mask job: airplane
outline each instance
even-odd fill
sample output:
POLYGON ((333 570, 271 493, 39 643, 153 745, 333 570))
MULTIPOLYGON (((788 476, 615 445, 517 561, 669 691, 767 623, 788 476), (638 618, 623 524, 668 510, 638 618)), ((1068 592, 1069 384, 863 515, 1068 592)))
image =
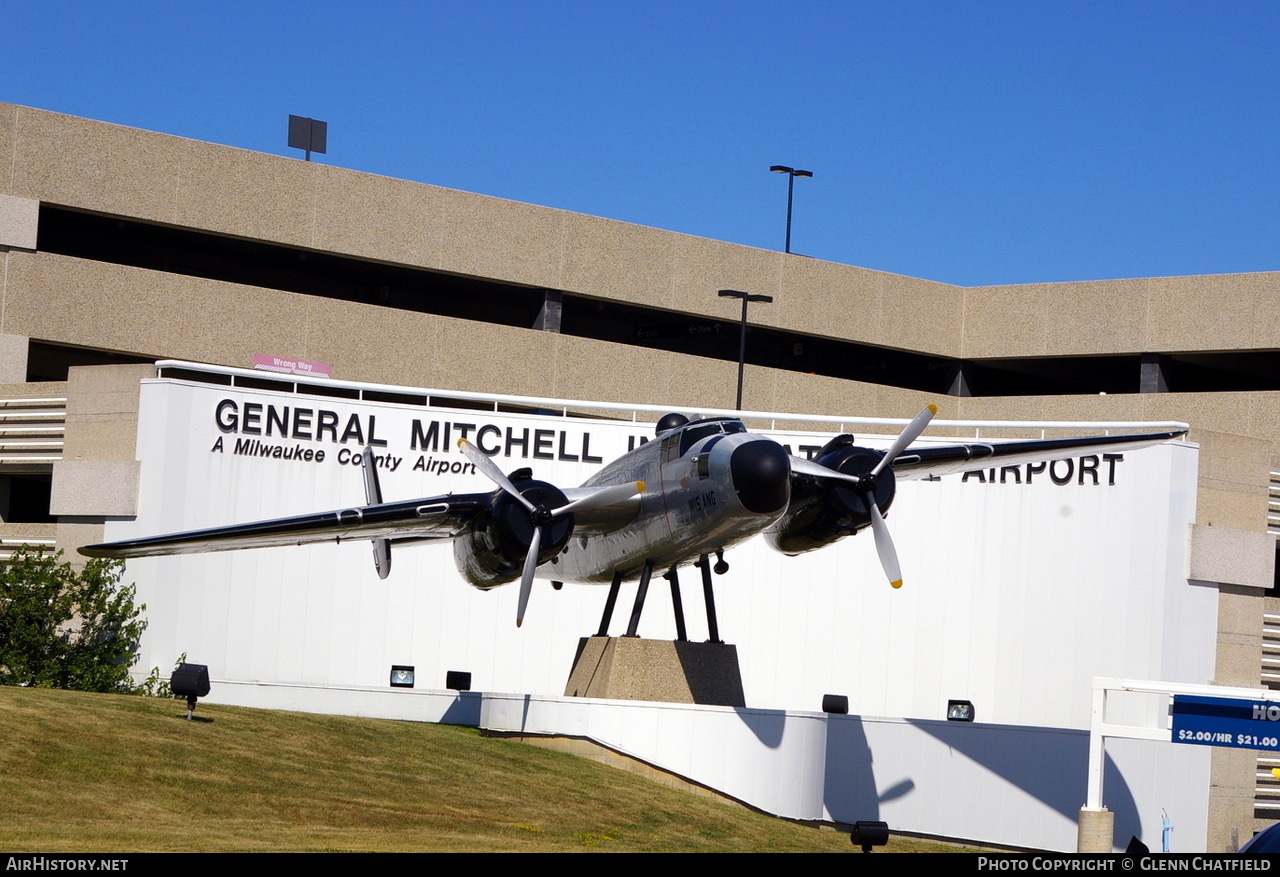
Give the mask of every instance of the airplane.
POLYGON ((563 489, 535 478, 527 467, 505 475, 483 450, 463 438, 458 447, 497 488, 493 491, 384 502, 371 447, 364 448, 365 506, 86 546, 79 551, 88 557, 127 558, 364 539, 372 541, 375 569, 383 580, 391 573, 391 546, 451 538, 458 570, 470 584, 483 590, 520 580, 516 625, 524 621, 534 577, 548 578, 557 589, 566 582, 611 585, 598 635, 606 636, 622 581, 640 579, 626 635, 635 636, 652 572, 663 570, 671 585, 678 640, 686 639, 677 568, 692 564, 701 570, 711 642, 719 642, 709 557, 716 555, 715 573, 727 573, 724 551, 762 532, 770 547, 791 556, 824 547, 870 527, 883 570, 894 589, 903 585, 899 562, 885 519, 898 481, 969 471, 997 460, 1004 466, 1099 450, 1133 450, 1179 437, 1186 431, 911 447, 937 411, 932 403, 911 421, 886 450, 862 447, 847 433, 829 440, 811 460, 794 456, 775 440, 749 431, 740 419, 725 416, 694 420, 670 413, 656 423, 656 436, 604 466, 580 487, 563 489))

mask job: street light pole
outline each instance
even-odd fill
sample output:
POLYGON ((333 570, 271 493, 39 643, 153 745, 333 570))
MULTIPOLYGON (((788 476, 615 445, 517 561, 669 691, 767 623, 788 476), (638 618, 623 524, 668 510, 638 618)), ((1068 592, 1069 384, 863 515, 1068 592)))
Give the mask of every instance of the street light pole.
POLYGON ((814 174, 810 171, 797 169, 781 165, 775 165, 770 167, 771 172, 784 173, 788 174, 788 193, 785 246, 785 253, 791 253, 791 236, 792 214, 794 181, 796 177, 811 178, 814 174))
POLYGON ((757 294, 751 294, 741 291, 724 289, 718 292, 719 297, 740 298, 742 303, 741 312, 740 341, 738 363, 738 371, 736 405, 736 411, 742 409, 747 321, 747 310, 749 302, 771 303, 773 300, 772 296, 757 294))

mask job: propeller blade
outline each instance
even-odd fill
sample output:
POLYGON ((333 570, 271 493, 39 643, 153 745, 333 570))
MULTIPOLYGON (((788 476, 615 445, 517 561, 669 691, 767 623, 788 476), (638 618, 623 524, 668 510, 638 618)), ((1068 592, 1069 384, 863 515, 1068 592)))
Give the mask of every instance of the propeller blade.
POLYGON ((604 488, 597 492, 570 502, 552 511, 552 516, 558 516, 576 511, 587 511, 605 507, 629 499, 633 496, 644 491, 646 485, 642 480, 604 488))
POLYGON ((871 470, 870 475, 875 476, 892 463, 925 429, 937 411, 937 405, 930 404, 912 420, 893 443, 878 464, 871 470))
POLYGON ((525 561, 520 586, 516 625, 521 627, 531 592, 534 574, 536 570, 541 539, 541 530, 535 523, 533 531, 531 542, 525 561))
POLYGON ((872 528, 876 547, 882 566, 891 586, 896 589, 902 587, 902 576, 894 544, 885 521, 871 494, 867 494, 866 499, 871 512, 872 528))
POLYGON ((536 513, 536 508, 515 487, 512 483, 490 458, 474 445, 465 439, 460 439, 457 446, 481 472, 508 494, 514 497, 532 514, 536 513))
POLYGON ((836 480, 846 482, 856 487, 864 487, 862 476, 845 474, 817 463, 798 457, 793 456, 790 461, 793 472, 802 474, 822 479, 836 480))

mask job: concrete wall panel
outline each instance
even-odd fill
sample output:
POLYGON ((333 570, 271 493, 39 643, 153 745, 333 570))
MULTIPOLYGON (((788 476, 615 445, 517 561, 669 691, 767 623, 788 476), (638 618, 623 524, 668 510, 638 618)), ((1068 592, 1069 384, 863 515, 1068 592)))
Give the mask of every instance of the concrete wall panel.
POLYGON ((762 325, 775 325, 786 317, 786 311, 802 306, 797 297, 786 294, 782 281, 782 262, 786 256, 772 251, 733 245, 691 236, 672 234, 672 278, 670 292, 672 302, 679 302, 679 309, 723 319, 740 320, 740 302, 719 298, 717 294, 721 288, 775 296, 775 303, 750 310, 749 322, 762 325))
POLYGON ((215 151, 219 148, 173 137, 163 137, 149 132, 21 107, 17 109, 14 139, 12 194, 47 202, 162 222, 175 222, 183 168, 191 162, 191 154, 201 146, 215 151))
POLYGON ((11 257, 1 330, 7 333, 80 346, 239 365, 250 365, 254 353, 292 353, 305 347, 306 316, 310 301, 306 296, 55 255, 15 253, 11 257))
POLYGON ((447 271, 471 276, 496 278, 509 282, 538 287, 560 288, 563 267, 564 227, 570 214, 524 204, 449 190, 440 190, 444 234, 439 267, 447 271))
POLYGON ((673 310, 688 310, 690 301, 698 309, 709 307, 704 296, 694 296, 692 290, 681 288, 680 278, 673 276, 673 255, 677 236, 665 231, 585 216, 570 216, 566 219, 563 260, 559 288, 638 305, 673 310))
POLYGON ((316 166, 293 159, 201 143, 188 146, 184 165, 179 169, 172 221, 178 225, 297 246, 310 246, 317 212, 320 208, 317 191, 322 173, 316 166))
POLYGON ((354 173, 318 165, 318 196, 309 245, 318 250, 356 254, 375 260, 398 264, 443 267, 442 247, 445 238, 444 209, 449 196, 444 190, 379 176, 354 173))
POLYGON ((35 250, 37 239, 38 215, 38 201, 0 194, 0 248, 13 247, 35 250))
POLYGON ((1154 351, 1212 351, 1245 349, 1254 345, 1256 320, 1261 319, 1266 328, 1262 334, 1270 337, 1270 346, 1276 346, 1280 333, 1275 329, 1274 310, 1264 314, 1256 313, 1258 287, 1275 287, 1280 278, 1273 274, 1154 278, 1145 281, 1149 287, 1147 349, 1154 351))
POLYGON ((0 103, 0 192, 11 193, 13 178, 13 173, 16 166, 15 145, 15 134, 16 118, 19 108, 11 104, 0 103))
POLYGON ((958 287, 891 274, 879 274, 882 299, 881 308, 880 335, 874 343, 886 346, 956 357, 961 356, 963 335, 955 329, 964 324, 964 290, 958 287))

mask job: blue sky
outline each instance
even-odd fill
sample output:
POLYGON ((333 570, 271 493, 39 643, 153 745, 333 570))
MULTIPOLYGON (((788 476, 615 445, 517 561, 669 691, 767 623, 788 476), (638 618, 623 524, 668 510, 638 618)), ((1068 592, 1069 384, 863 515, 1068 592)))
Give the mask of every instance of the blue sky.
POLYGON ((815 177, 797 181, 792 250, 814 257, 964 285, 1270 270, 1280 268, 1280 113, 1280 2, 1016 2, 917 0, 858 2, 475 0, 471 2, 32 2, 5 7, 0 100, 283 155, 288 113, 329 121, 328 164, 540 204, 770 249, 783 247, 787 178, 767 172, 772 163, 811 169, 815 177))

